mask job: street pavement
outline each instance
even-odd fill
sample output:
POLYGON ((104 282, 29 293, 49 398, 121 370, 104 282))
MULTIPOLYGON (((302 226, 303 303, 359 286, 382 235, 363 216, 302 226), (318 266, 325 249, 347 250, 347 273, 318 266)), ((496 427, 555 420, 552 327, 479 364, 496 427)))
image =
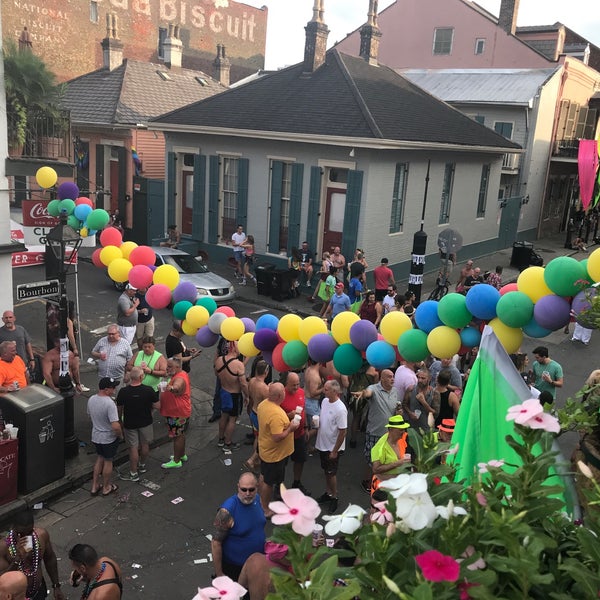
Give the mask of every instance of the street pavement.
MULTIPOLYGON (((217 425, 208 423, 214 386, 212 367, 213 349, 207 349, 192 363, 193 415, 187 438, 188 463, 180 470, 163 471, 160 467, 172 451, 159 418, 154 426, 157 445, 151 452, 148 472, 139 484, 120 480, 118 492, 106 498, 90 496, 90 479, 95 456, 90 443, 90 425, 85 409, 87 397, 95 392, 96 374, 92 366, 84 363, 82 380, 93 390, 76 399, 75 428, 82 445, 78 456, 67 461, 64 478, 0 508, 0 528, 7 527, 11 515, 23 506, 41 502, 43 507, 36 511, 37 524, 49 529, 58 556, 61 579, 66 581, 69 571, 67 556, 70 547, 79 542, 88 542, 123 566, 127 598, 192 598, 198 586, 208 585, 212 571, 209 534, 215 510, 226 497, 234 493, 242 462, 251 454, 251 446, 244 445, 230 456, 233 464, 227 465, 223 453, 216 445, 217 425)), ((78 270, 81 305, 81 333, 85 361, 91 348, 115 314, 118 294, 99 270, 83 260, 78 270)), ((595 333, 589 347, 568 341, 570 337, 559 331, 541 340, 525 338, 522 349, 528 353, 539 344, 549 346, 550 355, 565 368, 565 387, 560 391, 558 405, 577 391, 591 370, 597 367, 599 339, 595 333)), ((302 297, 279 302, 257 294, 256 287, 236 285, 237 298, 233 305, 237 315, 255 318, 267 310, 278 316, 291 312, 304 316, 318 314, 307 299, 311 289, 302 287, 302 297)), ((350 502, 367 505, 368 497, 358 485, 363 476, 364 463, 360 440, 357 449, 348 449, 341 461, 339 479, 340 511, 350 502)), ((37 347, 43 347, 43 303, 38 300, 14 306, 18 322, 29 330, 37 347)), ((504 266, 504 282, 516 279, 519 271, 509 266, 511 248, 486 257, 473 257, 482 270, 492 270, 498 264, 504 266)), ((316 497, 325 489, 316 455, 306 465, 303 481, 316 497)), ((563 249, 562 238, 538 240, 535 246, 547 264, 554 257, 574 253, 563 249)), ((168 310, 157 311, 157 349, 162 349, 172 319, 168 310)), ((45 279, 41 267, 15 270, 15 284, 45 279)), ((236 439, 243 441, 250 430, 245 414, 237 429, 236 439)), ((574 435, 561 437, 563 451, 567 457, 577 441, 574 435)), ((125 474, 128 470, 126 448, 122 445, 116 464, 125 474)), ((210 265, 212 270, 232 280, 233 274, 229 265, 210 265)), ((425 275, 423 299, 434 286, 435 276, 434 272, 425 275)), ((65 589, 68 597, 75 598, 79 593, 65 589)), ((380 257, 367 257, 373 267, 380 257)), ((401 282, 397 288, 404 290, 407 282, 401 282)))

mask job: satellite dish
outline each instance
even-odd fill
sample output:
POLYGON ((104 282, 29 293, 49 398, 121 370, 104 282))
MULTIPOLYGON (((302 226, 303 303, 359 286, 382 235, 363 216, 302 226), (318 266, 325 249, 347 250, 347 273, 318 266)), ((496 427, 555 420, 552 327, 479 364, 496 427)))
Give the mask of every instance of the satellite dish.
POLYGON ((458 231, 448 228, 439 233, 437 241, 437 245, 441 252, 446 253, 453 254, 459 251, 463 245, 462 235, 458 231))

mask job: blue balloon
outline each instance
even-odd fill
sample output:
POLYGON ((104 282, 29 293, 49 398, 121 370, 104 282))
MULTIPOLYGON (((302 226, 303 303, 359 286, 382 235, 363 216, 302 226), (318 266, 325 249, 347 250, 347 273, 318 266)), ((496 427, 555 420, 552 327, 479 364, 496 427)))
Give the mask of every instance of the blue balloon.
POLYGON ((470 289, 466 296, 466 304, 467 308, 476 318, 484 320, 490 320, 496 317, 496 306, 501 296, 498 290, 493 286, 486 284, 477 284, 470 289))
POLYGON ((481 332, 477 329, 473 327, 466 327, 460 332, 460 336, 462 345, 468 348, 479 346, 481 339, 481 332))
POLYGON ((88 215, 93 211, 92 207, 86 204, 83 204, 76 206, 73 213, 76 218, 85 223, 88 215))
POLYGON ((386 341, 380 340, 374 342, 369 345, 366 351, 366 358, 370 365, 379 370, 392 367, 396 360, 396 353, 394 347, 386 341))
POLYGON ((551 330, 544 328, 533 318, 527 325, 523 326, 523 332, 530 337, 535 338, 541 338, 545 337, 551 333, 551 330))
POLYGON ((260 316, 256 323, 256 331, 260 331, 262 329, 270 329, 274 331, 277 331, 279 320, 277 317, 271 314, 265 314, 260 316))
POLYGON ((428 300, 419 304, 415 312, 415 321, 419 329, 427 333, 431 332, 435 328, 444 324, 440 319, 438 315, 438 303, 432 300, 428 300))

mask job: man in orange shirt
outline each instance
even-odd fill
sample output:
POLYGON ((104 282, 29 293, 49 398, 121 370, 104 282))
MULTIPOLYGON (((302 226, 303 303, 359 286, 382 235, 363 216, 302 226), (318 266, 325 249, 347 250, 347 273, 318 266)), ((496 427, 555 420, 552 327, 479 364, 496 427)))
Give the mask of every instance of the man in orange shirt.
POLYGON ((0 342, 0 394, 14 391, 27 386, 30 382, 25 363, 17 354, 17 349, 16 342, 12 341, 0 342))

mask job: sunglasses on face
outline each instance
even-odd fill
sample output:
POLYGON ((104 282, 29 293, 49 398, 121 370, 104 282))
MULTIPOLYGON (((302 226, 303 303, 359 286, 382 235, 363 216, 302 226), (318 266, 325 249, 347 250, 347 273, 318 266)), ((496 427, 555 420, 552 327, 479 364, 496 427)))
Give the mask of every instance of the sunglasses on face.
POLYGON ((248 492, 252 493, 256 491, 256 488, 254 487, 249 488, 241 487, 240 486, 240 491, 244 493, 248 493, 248 492))

